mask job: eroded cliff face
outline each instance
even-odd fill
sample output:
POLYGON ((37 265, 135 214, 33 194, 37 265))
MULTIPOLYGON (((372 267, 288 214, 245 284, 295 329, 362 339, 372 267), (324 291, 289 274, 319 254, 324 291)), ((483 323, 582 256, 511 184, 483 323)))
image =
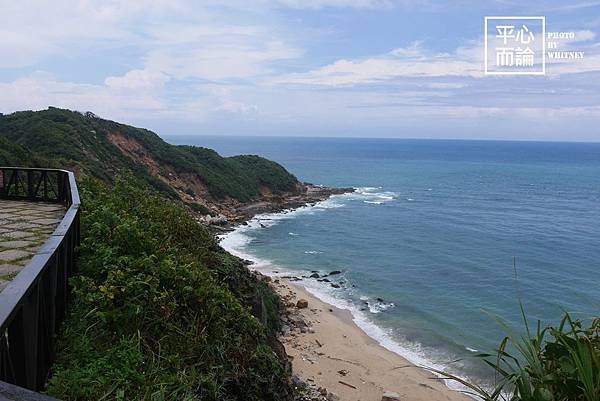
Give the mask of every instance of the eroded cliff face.
POLYGON ((239 222, 243 221, 259 213, 274 212, 301 206, 308 203, 313 203, 327 198, 333 194, 348 192, 352 188, 337 189, 321 187, 298 182, 292 191, 276 193, 266 185, 260 185, 259 194, 256 198, 243 202, 230 197, 215 199, 210 193, 205 182, 197 175, 186 173, 177 173, 175 168, 171 165, 158 162, 146 148, 134 138, 128 137, 119 132, 110 132, 106 137, 120 152, 134 163, 147 169, 148 174, 163 182, 174 190, 184 203, 200 205, 208 211, 201 221, 211 224, 220 225, 239 222))
POLYGON ((220 209, 215 208, 215 203, 209 194, 208 188, 198 175, 188 173, 178 174, 173 166, 163 163, 158 162, 152 155, 150 151, 134 138, 125 136, 121 132, 115 131, 107 134, 107 138, 123 155, 131 160, 135 164, 146 168, 149 175, 161 181, 173 189, 184 203, 197 204, 202 206, 218 214, 220 209))

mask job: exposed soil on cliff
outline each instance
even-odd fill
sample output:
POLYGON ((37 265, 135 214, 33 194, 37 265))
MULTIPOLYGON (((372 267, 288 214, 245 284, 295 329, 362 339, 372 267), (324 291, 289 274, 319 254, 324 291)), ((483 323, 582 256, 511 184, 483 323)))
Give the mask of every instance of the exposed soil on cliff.
POLYGON ((160 180, 173 189, 184 203, 199 205, 206 209, 204 213, 200 212, 202 222, 214 226, 229 227, 233 224, 245 221, 257 214, 281 211, 287 209, 295 208, 327 199, 332 195, 354 191, 352 188, 330 188, 317 186, 306 183, 299 183, 293 191, 275 194, 266 186, 262 186, 260 196, 247 202, 241 202, 232 198, 228 198, 216 200, 211 197, 206 186, 197 175, 185 173, 177 174, 173 166, 156 161, 143 145, 133 138, 125 136, 118 132, 112 132, 107 135, 108 140, 124 155, 137 164, 146 167, 149 174, 160 180))

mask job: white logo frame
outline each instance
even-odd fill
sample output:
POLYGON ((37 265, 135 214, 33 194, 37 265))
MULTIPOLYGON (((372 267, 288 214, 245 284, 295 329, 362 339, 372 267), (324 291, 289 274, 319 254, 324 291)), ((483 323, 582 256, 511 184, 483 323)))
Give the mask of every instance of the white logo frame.
POLYGON ((486 16, 484 19, 484 71, 485 75, 546 75, 546 23, 545 16, 486 16), (542 23, 542 71, 490 71, 488 67, 488 21, 492 21, 495 20, 540 20, 542 23))

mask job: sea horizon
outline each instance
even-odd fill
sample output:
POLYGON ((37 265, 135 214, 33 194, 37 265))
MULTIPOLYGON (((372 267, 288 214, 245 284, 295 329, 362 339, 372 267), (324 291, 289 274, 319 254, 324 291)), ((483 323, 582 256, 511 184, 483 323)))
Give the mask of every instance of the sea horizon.
POLYGON ((391 136, 387 137, 369 136, 349 136, 305 135, 266 135, 254 134, 250 135, 230 134, 160 134, 159 136, 164 140, 170 143, 175 143, 183 139, 189 140, 200 139, 292 139, 314 139, 337 140, 387 140, 410 141, 427 141, 450 142, 503 142, 526 143, 588 144, 595 145, 600 144, 600 138, 596 141, 584 140, 530 139, 513 139, 491 138, 461 138, 411 137, 397 137, 391 136))

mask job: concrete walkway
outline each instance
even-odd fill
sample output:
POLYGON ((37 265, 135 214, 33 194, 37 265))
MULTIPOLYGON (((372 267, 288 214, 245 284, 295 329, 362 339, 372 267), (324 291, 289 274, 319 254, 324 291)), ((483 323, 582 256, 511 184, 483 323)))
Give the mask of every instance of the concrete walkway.
POLYGON ((57 204, 38 202, 0 200, 0 291, 2 291, 6 286, 31 259, 61 221, 66 211, 64 206, 57 204))

